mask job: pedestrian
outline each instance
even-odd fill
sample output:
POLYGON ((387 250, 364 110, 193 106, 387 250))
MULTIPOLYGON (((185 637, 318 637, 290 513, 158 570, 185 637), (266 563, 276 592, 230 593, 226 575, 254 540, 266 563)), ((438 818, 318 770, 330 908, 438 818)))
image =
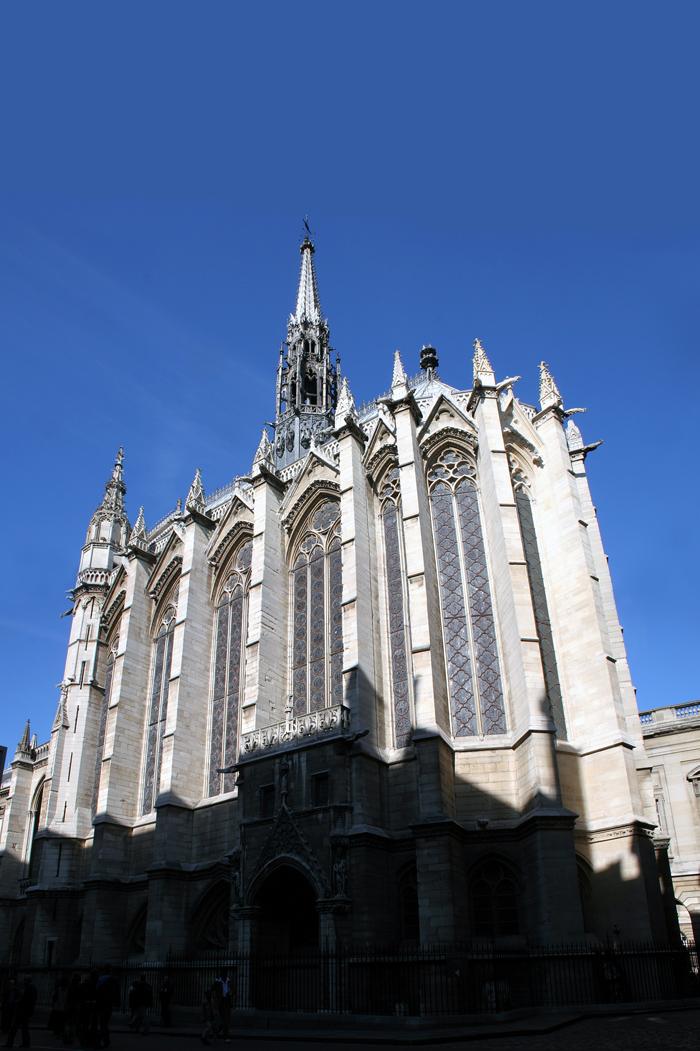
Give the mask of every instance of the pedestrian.
POLYGON ((226 1043, 230 1042, 229 1037, 230 1019, 232 1004, 232 995, 231 984, 228 971, 224 971, 221 976, 216 979, 217 993, 216 997, 219 1015, 221 1033, 226 1043))
POLYGON ((109 1025, 113 1008, 117 1005, 118 995, 117 984, 112 975, 110 966, 105 964, 98 977, 95 989, 99 1040, 99 1046, 106 1048, 110 1046, 110 1036, 109 1025))
POLYGON ((219 1017, 219 1010, 217 1004, 218 986, 216 981, 209 987, 205 988, 203 996, 202 1007, 202 1020, 203 1026, 200 1038, 203 1045, 210 1045, 213 1037, 216 1035, 219 1017))
POLYGON ((13 978, 9 978, 6 983, 3 990, 2 1001, 0 1012, 0 1027, 3 1033, 8 1033, 15 1011, 19 994, 17 987, 17 981, 13 978))
POLYGON ((30 1047, 29 1023, 32 1017, 37 997, 37 991, 30 977, 27 975, 19 993, 8 1031, 6 1046, 12 1048, 18 1028, 21 1032, 22 1047, 30 1047))
POLYGON ((56 1037, 63 1040, 64 1036, 66 1020, 66 1001, 69 985, 68 979, 66 975, 62 975, 56 984, 52 1000, 52 1008, 48 1022, 48 1026, 56 1037))
POLYGON ((65 1013, 65 1020, 63 1036, 64 1046, 72 1046, 77 1034, 80 1018, 82 995, 80 974, 74 973, 71 978, 66 994, 65 1013))
POLYGON ((159 997, 160 998, 161 1020, 161 1025, 165 1028, 169 1028, 171 1024, 170 1006, 171 1000, 171 990, 169 977, 166 975, 161 986, 159 997))
POLYGON ((129 994, 129 1003, 131 1015, 128 1027, 147 1036, 149 1029, 149 1019, 148 1014, 153 1002, 153 998, 151 986, 143 977, 139 977, 131 986, 129 994))

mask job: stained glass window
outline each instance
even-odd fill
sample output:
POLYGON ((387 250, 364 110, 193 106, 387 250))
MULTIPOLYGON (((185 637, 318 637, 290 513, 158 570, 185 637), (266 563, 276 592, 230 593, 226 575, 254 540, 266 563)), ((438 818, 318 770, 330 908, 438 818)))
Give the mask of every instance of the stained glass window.
POLYGON ((566 739, 566 728, 560 684, 542 568, 530 496, 526 489, 519 485, 515 492, 515 496, 533 605, 533 609, 540 647, 546 689, 558 738, 566 739))
POLYGON ((429 471, 430 496, 436 549, 452 728, 454 737, 503 733, 506 729, 505 714, 492 603, 477 494, 472 469, 466 458, 456 451, 446 451, 429 471))
POLYGON ((234 569, 225 582, 215 614, 215 646, 211 719, 208 794, 212 796, 233 789, 234 774, 219 774, 220 769, 232 766, 236 761, 238 749, 239 715, 245 672, 245 649, 249 574, 252 558, 252 541, 247 541, 240 550, 235 561, 234 569))
POLYGON ((339 530, 340 507, 336 501, 326 500, 311 516, 309 532, 304 535, 291 571, 292 630, 291 647, 291 679, 293 714, 298 717, 342 702, 343 633, 342 628, 342 560, 339 530))
POLYGON ((154 643, 153 675, 148 718, 145 768, 142 803, 142 814, 150 813, 153 809, 160 784, 160 777, 162 758, 162 741, 165 729, 172 658, 172 650, 175 620, 175 610, 170 606, 164 617, 154 643))
POLYGON ((105 739, 106 725, 111 695, 115 657, 118 640, 110 646, 105 672, 104 696, 101 698, 100 705, 98 731, 96 747, 95 770, 92 803, 92 815, 96 814, 105 739))
POLYGON ((400 533, 399 492, 399 470, 395 467, 389 471, 380 490, 386 581, 386 597, 387 603, 393 731, 395 747, 405 747, 410 741, 412 724, 411 713, 404 591, 400 533))

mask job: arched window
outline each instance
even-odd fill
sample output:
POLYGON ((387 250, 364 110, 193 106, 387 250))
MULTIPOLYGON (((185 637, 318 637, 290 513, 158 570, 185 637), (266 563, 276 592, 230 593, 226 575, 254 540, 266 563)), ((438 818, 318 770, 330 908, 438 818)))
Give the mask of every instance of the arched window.
POLYGON ((229 945, 230 886, 228 882, 218 882, 206 893, 194 911, 191 923, 191 944, 195 952, 207 952, 227 950, 229 945))
POLYGON ((100 702, 98 730, 95 758, 95 769, 92 802, 92 817, 96 815, 100 781, 107 719, 112 689, 114 666, 118 643, 118 635, 108 646, 108 653, 105 671, 104 694, 100 702))
POLYGON ((159 788, 162 757, 162 742, 166 724, 174 629, 175 625, 175 608, 170 606, 163 617, 153 645, 153 673, 148 721, 142 807, 142 814, 150 813, 153 809, 159 788))
POLYGON ((474 873, 470 882, 470 899, 472 919, 472 930, 475 937, 491 938, 517 935, 519 930, 518 913, 518 897, 516 880, 507 867, 498 859, 491 859, 482 863, 474 873))
POLYGON ((300 542, 291 572, 292 602, 292 687, 294 716, 300 716, 342 703, 343 634, 342 629, 342 562, 339 529, 340 508, 337 502, 326 500, 313 515, 308 529, 300 542))
POLYGON ((538 635, 546 689, 557 734, 560 739, 566 739, 566 728, 560 684, 542 568, 530 494, 525 484, 520 471, 516 469, 513 478, 516 504, 532 599, 534 616, 538 635))
POLYGON ((29 834, 26 857, 27 865, 27 876, 31 884, 38 882, 41 863, 41 851, 36 840, 42 821, 42 813, 45 781, 42 779, 39 786, 36 790, 31 804, 29 834))
POLYGON ((506 723, 493 612, 478 500, 473 471, 465 456, 455 451, 445 451, 428 471, 428 479, 436 549, 453 735, 457 737, 503 733, 506 729, 506 723))
POLYGON ((403 556, 402 558, 399 476, 398 467, 392 467, 388 473, 380 489, 381 513, 385 565, 386 596, 390 663, 390 674, 394 744, 398 748, 409 744, 412 726, 410 701, 409 668, 404 590, 403 556))
POLYGON ((245 658, 248 591, 252 558, 252 541, 248 540, 239 550, 233 570, 226 579, 216 608, 214 674, 211 722, 208 795, 213 796, 233 788, 234 778, 232 774, 222 775, 217 770, 233 765, 237 757, 239 725, 239 713, 245 675, 245 658))

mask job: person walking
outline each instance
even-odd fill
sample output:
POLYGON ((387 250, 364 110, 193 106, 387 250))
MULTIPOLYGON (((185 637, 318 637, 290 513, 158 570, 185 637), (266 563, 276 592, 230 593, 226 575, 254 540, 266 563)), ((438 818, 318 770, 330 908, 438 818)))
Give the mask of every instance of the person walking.
POLYGON ((117 986, 109 965, 105 965, 101 970, 97 980, 95 992, 99 1042, 99 1046, 106 1048, 110 1046, 110 1036, 109 1025, 113 1009, 117 1002, 117 986))
POLYGON ((22 1047, 30 1047, 30 1040, 29 1023, 33 1014, 37 996, 37 989, 28 975, 24 980, 23 985, 18 997, 8 1031, 6 1047, 13 1047, 14 1039, 18 1029, 21 1031, 22 1047))
POLYGON ((166 975, 161 986, 159 995, 161 1014, 161 1025, 165 1028, 169 1028, 171 1024, 170 1006, 171 1002, 171 990, 169 977, 166 975))
POLYGON ((229 1034, 232 1003, 232 996, 231 983, 228 972, 224 971, 221 976, 216 979, 217 993, 216 997, 219 1016, 221 1034, 226 1042, 230 1042, 229 1034))

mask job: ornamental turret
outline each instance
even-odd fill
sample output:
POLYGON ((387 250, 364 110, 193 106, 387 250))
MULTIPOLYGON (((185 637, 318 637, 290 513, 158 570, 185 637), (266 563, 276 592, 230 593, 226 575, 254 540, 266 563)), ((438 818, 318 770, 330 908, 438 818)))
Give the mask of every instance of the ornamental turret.
POLYGON ((277 376, 277 399, 275 419, 274 462, 278 468, 294 463, 307 454, 313 441, 323 440, 324 432, 331 436, 338 393, 339 362, 331 359, 328 322, 322 316, 313 259, 314 246, 307 235, 301 246, 301 269, 295 310, 288 320, 286 343, 281 348, 277 376))
POLYGON ((131 531, 124 507, 126 488, 123 479, 123 449, 119 448, 111 475, 106 483, 104 497, 92 516, 88 528, 85 543, 82 549, 75 591, 105 588, 115 563, 115 556, 124 552, 131 531))

